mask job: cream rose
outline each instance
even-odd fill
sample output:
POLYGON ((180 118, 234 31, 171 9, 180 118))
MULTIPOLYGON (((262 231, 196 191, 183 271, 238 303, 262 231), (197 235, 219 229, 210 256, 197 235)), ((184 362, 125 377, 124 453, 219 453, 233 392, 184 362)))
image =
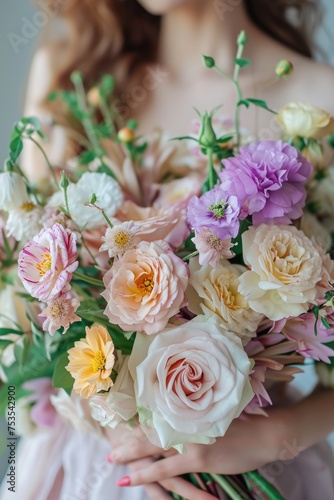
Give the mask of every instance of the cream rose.
POLYGON ((185 301, 185 293, 188 283, 188 269, 185 263, 173 253, 170 246, 162 240, 150 243, 142 241, 136 247, 125 252, 122 258, 114 262, 113 266, 106 274, 104 278, 106 289, 102 294, 108 303, 105 312, 110 322, 118 325, 126 331, 143 331, 149 335, 157 333, 164 328, 171 317, 178 313, 185 301))
POLYGON ((276 119, 287 136, 292 137, 298 136, 306 138, 321 138, 334 132, 334 119, 325 111, 310 104, 293 102, 288 104, 279 110, 276 119))
POLYGON ((239 292, 245 296, 253 310, 263 314, 274 321, 291 316, 295 317, 308 311, 309 303, 315 299, 317 292, 317 283, 322 279, 322 259, 315 245, 306 237, 304 233, 293 226, 270 226, 263 224, 256 228, 252 227, 242 235, 243 256, 245 264, 249 266, 251 270, 246 272, 240 276, 239 292))
POLYGON ((165 330, 152 339, 138 333, 129 363, 129 368, 135 383, 135 390, 140 421, 150 440, 165 449, 172 447, 182 450, 182 445, 186 443, 212 443, 215 437, 223 436, 234 418, 237 418, 254 396, 248 377, 251 369, 251 362, 243 348, 240 339, 231 332, 223 332, 216 318, 208 318, 200 316, 182 325, 165 330))
POLYGON ((247 269, 244 266, 232 264, 225 260, 221 260, 221 262, 215 269, 209 264, 200 267, 198 259, 194 258, 189 262, 190 272, 189 288, 187 293, 189 302, 188 307, 195 314, 204 314, 208 316, 215 314, 220 318, 221 323, 221 327, 234 333, 242 340, 243 345, 246 345, 250 339, 256 335, 256 330, 263 315, 251 309, 246 299, 238 289, 240 283, 239 278, 247 269))

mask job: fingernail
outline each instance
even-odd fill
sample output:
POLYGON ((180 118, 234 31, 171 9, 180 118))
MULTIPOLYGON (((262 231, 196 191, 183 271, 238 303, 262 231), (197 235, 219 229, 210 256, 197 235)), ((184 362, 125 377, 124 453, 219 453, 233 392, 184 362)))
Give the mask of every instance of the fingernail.
POLYGON ((109 453, 106 458, 106 460, 110 463, 112 463, 113 462, 112 457, 111 453, 110 455, 109 453))
POLYGON ((131 482, 131 480, 129 476, 124 476, 124 477, 120 479, 117 483, 117 485, 121 487, 124 486, 130 486, 131 482))

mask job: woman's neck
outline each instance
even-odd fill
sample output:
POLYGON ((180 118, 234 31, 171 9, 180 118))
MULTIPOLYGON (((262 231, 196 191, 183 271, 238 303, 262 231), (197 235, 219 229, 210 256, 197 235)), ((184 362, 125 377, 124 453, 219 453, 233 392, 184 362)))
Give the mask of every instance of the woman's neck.
POLYGON ((205 54, 215 58, 220 68, 226 71, 231 69, 236 51, 236 38, 241 30, 245 30, 251 40, 258 37, 253 36, 258 30, 248 17, 244 4, 241 0, 238 6, 228 5, 238 3, 236 0, 216 0, 210 1, 202 0, 198 1, 192 0, 163 15, 159 51, 159 60, 174 78, 185 81, 190 80, 199 75, 204 70, 200 55, 205 54))

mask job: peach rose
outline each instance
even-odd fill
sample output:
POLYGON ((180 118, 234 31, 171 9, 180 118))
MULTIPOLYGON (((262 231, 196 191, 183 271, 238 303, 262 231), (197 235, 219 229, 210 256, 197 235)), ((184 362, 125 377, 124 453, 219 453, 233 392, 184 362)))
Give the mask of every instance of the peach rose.
POLYGON ((185 293, 188 283, 188 269, 185 263, 173 253, 170 246, 165 241, 158 241, 149 243, 142 241, 133 249, 126 251, 121 259, 117 260, 104 277, 106 290, 101 294, 108 302, 105 312, 110 322, 118 325, 126 331, 142 331, 150 335, 158 332, 165 327, 169 319, 179 312, 185 300, 185 293))

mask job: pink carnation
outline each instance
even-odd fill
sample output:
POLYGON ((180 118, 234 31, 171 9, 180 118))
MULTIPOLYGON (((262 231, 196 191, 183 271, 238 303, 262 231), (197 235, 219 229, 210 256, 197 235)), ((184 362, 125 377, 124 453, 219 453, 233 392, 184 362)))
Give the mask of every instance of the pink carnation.
POLYGON ((186 289, 188 284, 188 269, 184 262, 174 254, 169 245, 162 241, 152 242, 140 242, 136 248, 126 251, 123 257, 115 262, 113 266, 103 278, 107 290, 101 294, 108 302, 105 312, 110 322, 117 324, 126 331, 142 331, 149 335, 157 333, 165 327, 169 319, 178 313, 184 302, 186 289))
POLYGON ((44 228, 28 243, 23 248, 19 255, 18 263, 19 265, 18 274, 24 286, 30 295, 44 302, 47 302, 59 296, 61 292, 67 290, 73 273, 76 269, 78 265, 76 247, 76 237, 74 233, 66 231, 62 225, 56 223, 50 228, 44 228))

